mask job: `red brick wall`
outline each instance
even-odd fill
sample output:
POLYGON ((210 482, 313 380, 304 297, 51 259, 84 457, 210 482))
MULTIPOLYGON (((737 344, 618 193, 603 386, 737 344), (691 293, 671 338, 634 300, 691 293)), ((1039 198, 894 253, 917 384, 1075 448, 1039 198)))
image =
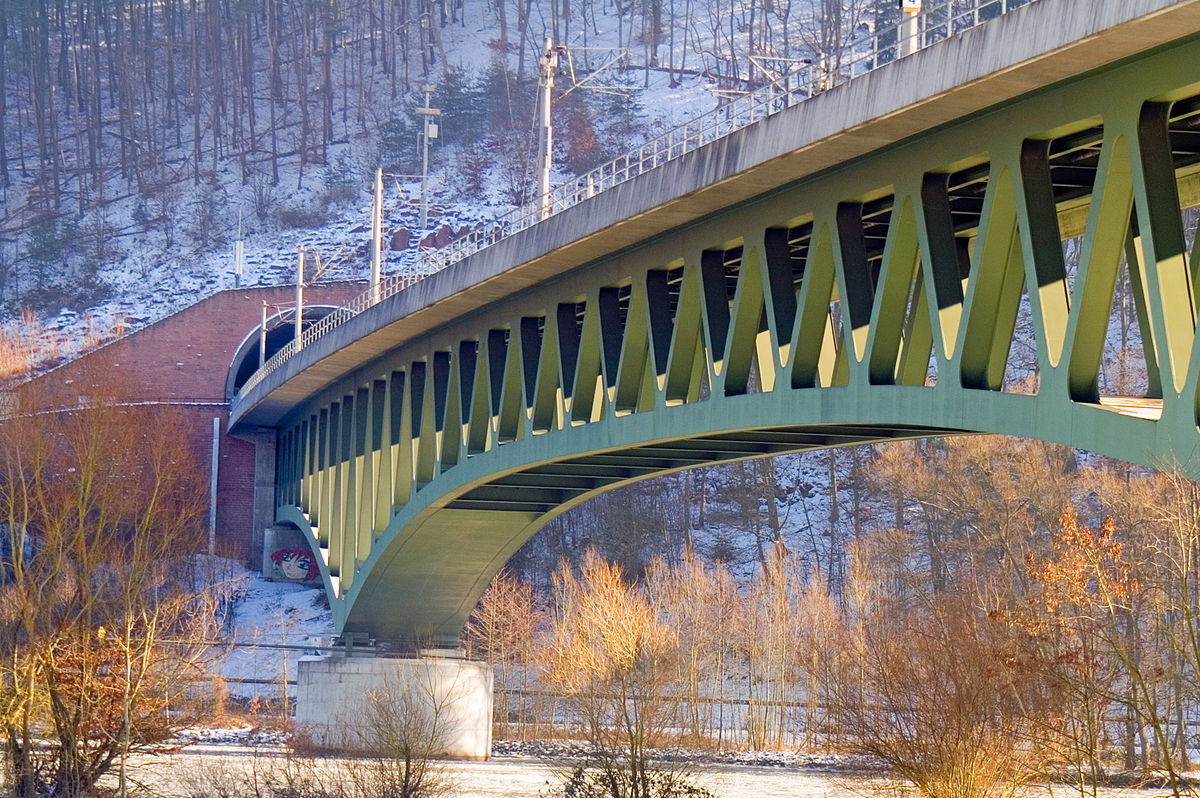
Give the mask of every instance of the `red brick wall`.
MULTIPOLYGON (((217 518, 218 544, 230 550, 230 555, 247 562, 251 554, 255 450, 252 443, 223 434, 218 471, 217 518)), ((227 428, 228 411, 222 414, 222 433, 227 428)), ((258 563, 249 563, 256 567, 258 563)))
MULTIPOLYGON (((222 420, 218 470, 217 525, 219 549, 242 560, 249 560, 254 479, 254 445, 225 434, 229 410, 224 395, 229 366, 241 341, 260 324, 263 300, 270 305, 288 305, 294 302, 294 288, 276 286, 228 290, 210 296, 181 311, 64 364, 12 389, 23 410, 30 411, 77 407, 81 396, 112 395, 119 401, 161 403, 179 406, 185 415, 188 439, 206 484, 210 474, 213 416, 222 420)), ((364 290, 363 283, 336 283, 305 288, 305 303, 341 305, 364 290)))
MULTIPOLYGON (((288 306, 294 302, 294 288, 281 286, 229 290, 214 294, 183 310, 44 373, 27 385, 36 390, 39 405, 74 406, 84 386, 98 382, 107 383, 126 401, 224 401, 225 379, 238 345, 261 323, 262 301, 271 306, 288 306)), ((342 304, 365 290, 362 283, 338 283, 308 287, 305 291, 305 304, 342 304)))

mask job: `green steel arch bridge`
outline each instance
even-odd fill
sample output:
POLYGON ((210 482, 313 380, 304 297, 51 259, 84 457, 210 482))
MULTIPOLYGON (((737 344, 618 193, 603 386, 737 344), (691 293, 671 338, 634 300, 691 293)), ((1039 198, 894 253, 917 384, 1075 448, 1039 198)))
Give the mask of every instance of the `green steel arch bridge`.
POLYGON ((1200 202, 1200 0, 1041 0, 1010 9, 1000 0, 972 0, 969 30, 925 19, 917 52, 872 66, 773 87, 743 103, 758 120, 676 137, 609 166, 603 174, 546 220, 482 233, 419 280, 393 280, 290 346, 241 387, 230 419, 237 430, 275 429, 274 516, 303 530, 318 557, 339 633, 393 641, 422 636, 452 644, 491 576, 548 520, 604 490, 659 474, 712 463, 867 442, 962 433, 1002 433, 1069 444, 1134 462, 1200 474, 1195 211, 1200 202), (1116 391, 1100 376, 1116 286, 1127 278, 1146 367, 1138 390, 1116 391), (1023 306, 1036 340, 1036 380, 1014 391, 1004 378, 1023 306))

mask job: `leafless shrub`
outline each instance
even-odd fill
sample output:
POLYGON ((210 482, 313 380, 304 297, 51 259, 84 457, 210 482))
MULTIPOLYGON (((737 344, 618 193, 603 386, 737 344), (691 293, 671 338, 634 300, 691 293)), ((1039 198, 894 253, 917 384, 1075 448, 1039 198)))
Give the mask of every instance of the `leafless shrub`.
POLYGON ((439 758, 446 753, 458 730, 454 705, 464 697, 460 684, 438 685, 437 663, 423 662, 406 663, 405 670, 387 674, 380 689, 369 694, 365 721, 364 744, 374 756, 357 777, 364 794, 386 795, 390 798, 434 798, 450 794, 455 786, 451 773, 439 758))
POLYGON ((274 186, 267 174, 256 172, 251 177, 250 184, 252 200, 255 214, 260 221, 266 221, 274 205, 275 200, 274 193, 274 186))
POLYGON ((287 228, 296 229, 304 229, 320 227, 328 222, 328 209, 323 203, 313 206, 281 207, 276 210, 276 217, 280 224, 287 228))
POLYGON ((157 214, 156 222, 164 237, 164 245, 168 250, 174 245, 176 232, 179 227, 179 208, 181 197, 181 191, 177 183, 167 183, 159 188, 154 198, 157 214))
POLYGON ((175 765, 176 778, 187 798, 364 798, 385 793, 362 792, 355 778, 356 764, 345 760, 293 755, 278 756, 272 751, 256 750, 248 761, 223 757, 194 758, 182 767, 175 765))
POLYGON ((845 677, 829 685, 847 741, 853 751, 878 759, 927 798, 1010 798, 1019 794, 1029 779, 1042 772, 1043 752, 1035 734, 1037 714, 1049 711, 1050 702, 1037 669, 1022 667, 1027 660, 1021 636, 1010 627, 986 616, 956 594, 936 594, 905 601, 886 596, 866 612, 855 632, 845 635, 849 643, 840 664, 845 677))
POLYGON ((48 337, 37 314, 31 310, 27 309, 21 313, 21 321, 0 326, 0 384, 21 379, 29 375, 39 364, 55 359, 60 353, 58 342, 48 337))

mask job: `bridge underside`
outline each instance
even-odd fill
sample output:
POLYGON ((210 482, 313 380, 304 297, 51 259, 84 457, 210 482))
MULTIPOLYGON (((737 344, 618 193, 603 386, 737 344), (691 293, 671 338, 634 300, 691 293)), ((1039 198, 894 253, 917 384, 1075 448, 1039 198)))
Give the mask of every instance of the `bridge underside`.
MULTIPOLYGON (((321 561, 339 630, 387 639, 429 635, 444 641, 456 636, 479 594, 512 553, 546 521, 598 492, 649 476, 714 462, 872 441, 969 432, 1004 433, 1074 445, 1131 461, 1200 473, 1197 382, 1195 217, 1200 214, 1200 42, 1183 42, 909 139, 629 249, 592 261, 405 340, 331 380, 279 422, 278 516, 308 532, 321 561), (1138 369, 1110 362, 1112 330, 1145 353, 1138 369)), ((386 329, 383 305, 363 313, 362 328, 386 329)))
MULTIPOLYGON (((604 491, 650 477, 715 463, 866 443, 977 432, 1018 434, 1119 455, 1148 443, 1156 451, 1170 451, 1170 444, 1152 441, 1161 430, 1154 421, 1162 402, 1151 400, 1081 404, 1069 419, 1046 412, 1035 396, 997 392, 976 397, 946 389, 887 386, 862 397, 848 387, 746 394, 735 400, 698 402, 675 409, 669 428, 661 429, 662 418, 647 413, 625 416, 619 424, 578 427, 571 436, 572 454, 565 453, 557 434, 530 435, 460 462, 426 486, 413 479, 414 494, 391 515, 381 535, 375 532, 369 509, 385 505, 405 455, 420 448, 420 441, 397 443, 292 482, 283 489, 308 493, 308 499, 280 504, 277 517, 308 533, 330 571, 329 591, 342 598, 334 605, 340 630, 386 641, 453 644, 482 591, 518 548, 552 518, 604 491), (356 568, 348 590, 340 567, 361 545, 371 552, 356 568), (338 537, 323 536, 318 507, 332 507, 326 524, 338 537), (1130 413, 1116 431, 1110 424, 1115 411, 1130 413)), ((1145 463, 1169 467, 1189 453, 1182 452, 1145 463)), ((385 391, 383 409, 392 410, 385 391)))
MULTIPOLYGON (((411 642, 427 639, 439 644, 453 644, 483 590, 519 547, 554 517, 604 491, 647 478, 688 468, 741 459, 891 440, 952 434, 957 430, 903 426, 819 425, 810 424, 718 431, 532 463, 471 480, 428 504, 413 500, 392 523, 402 528, 396 540, 386 547, 388 553, 371 563, 367 579, 358 587, 354 615, 343 620, 342 632, 361 633, 377 639, 411 642)), ((280 506, 278 519, 292 523, 318 540, 319 528, 295 505, 280 506)), ((536 457, 541 446, 512 444, 512 448, 531 450, 536 457)))

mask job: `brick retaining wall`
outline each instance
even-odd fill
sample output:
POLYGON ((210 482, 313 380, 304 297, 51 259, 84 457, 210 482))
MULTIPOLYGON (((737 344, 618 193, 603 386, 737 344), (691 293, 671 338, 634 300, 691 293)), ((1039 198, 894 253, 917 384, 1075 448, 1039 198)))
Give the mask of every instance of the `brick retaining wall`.
MULTIPOLYGON (((221 427, 216 518, 219 550, 257 567, 251 559, 255 445, 226 434, 229 408, 224 395, 228 370, 240 344, 261 323, 262 303, 282 307, 294 303, 294 286, 271 286, 227 290, 211 295, 178 312, 65 363, 10 389, 20 411, 27 412, 76 408, 81 400, 109 396, 120 402, 157 403, 178 406, 186 418, 187 436, 197 464, 208 478, 211 459, 212 418, 221 418, 221 427)), ((306 287, 305 304, 341 305, 364 290, 363 283, 333 283, 306 287)))

